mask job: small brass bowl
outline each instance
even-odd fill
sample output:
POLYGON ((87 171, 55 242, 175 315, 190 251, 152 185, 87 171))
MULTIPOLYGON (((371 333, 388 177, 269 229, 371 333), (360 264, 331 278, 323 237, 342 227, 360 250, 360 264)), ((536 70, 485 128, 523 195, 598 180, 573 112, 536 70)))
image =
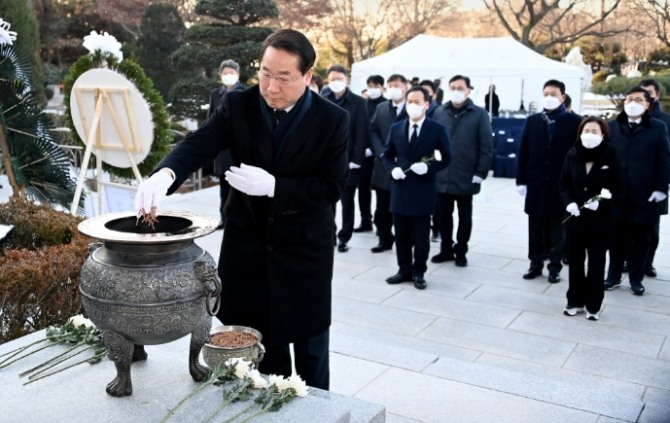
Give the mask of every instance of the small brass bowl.
POLYGON ((204 362, 211 368, 214 368, 217 364, 222 363, 231 358, 239 358, 244 359, 253 363, 254 368, 257 368, 265 353, 265 348, 261 342, 262 336, 258 330, 249 327, 232 325, 214 327, 210 332, 210 336, 218 333, 229 332, 243 332, 251 334, 257 338, 257 342, 253 344, 242 347, 223 347, 214 345, 210 343, 206 343, 202 348, 204 362))

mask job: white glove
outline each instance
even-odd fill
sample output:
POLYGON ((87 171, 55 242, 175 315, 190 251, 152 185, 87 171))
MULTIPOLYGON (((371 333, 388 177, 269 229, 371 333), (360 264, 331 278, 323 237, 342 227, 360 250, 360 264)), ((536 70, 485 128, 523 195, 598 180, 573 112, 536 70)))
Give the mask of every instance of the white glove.
POLYGON ((170 186, 174 183, 173 172, 166 168, 161 169, 139 184, 137 192, 135 196, 134 203, 135 210, 139 213, 143 211, 149 213, 154 206, 158 212, 161 200, 165 197, 170 186))
POLYGON ((654 191, 651 195, 648 200, 650 202, 660 202, 666 199, 667 197, 668 196, 664 193, 659 191, 654 191))
POLYGON ((397 167, 392 170, 391 175, 395 180, 401 180, 406 178, 406 174, 405 173, 400 167, 397 167))
POLYGON ((573 216, 580 216, 580 212, 579 207, 575 202, 571 202, 566 208, 566 211, 572 215, 573 216))
POLYGON ((372 157, 374 155, 373 151, 369 148, 366 148, 365 153, 365 157, 372 157))
POLYGON ((354 170, 354 169, 358 169, 362 166, 353 162, 349 162, 349 169, 354 170))
POLYGON ((517 185, 517 190, 520 196, 525 197, 527 193, 527 186, 525 185, 517 185))
POLYGON ((418 163, 414 163, 410 166, 410 170, 411 170, 418 175, 423 175, 427 173, 428 171, 428 167, 426 163, 420 162, 416 162, 418 163))
POLYGON ((275 177, 262 168, 248 165, 242 163, 240 167, 231 166, 229 170, 225 172, 225 178, 232 187, 250 196, 264 196, 273 197, 275 189, 275 177))
POLYGON ((595 211, 597 210, 599 206, 599 201, 597 200, 593 200, 595 201, 590 201, 584 204, 584 208, 591 209, 589 210, 595 211))
POLYGON ((474 175, 472 179, 472 183, 479 184, 481 184, 482 183, 484 179, 476 175, 474 175))

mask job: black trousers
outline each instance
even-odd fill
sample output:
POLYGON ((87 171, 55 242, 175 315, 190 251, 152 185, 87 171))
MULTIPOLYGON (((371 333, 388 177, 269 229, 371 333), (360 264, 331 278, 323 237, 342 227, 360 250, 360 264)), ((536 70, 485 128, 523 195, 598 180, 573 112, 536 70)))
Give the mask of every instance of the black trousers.
POLYGON ((410 216, 398 214, 393 214, 393 218, 396 234, 396 250, 399 269, 398 273, 404 275, 423 276, 427 269, 427 260, 429 255, 430 245, 430 232, 431 220, 430 216, 410 216))
POLYGON ((390 205, 391 197, 390 190, 375 188, 376 200, 376 209, 374 215, 374 223, 377 229, 380 244, 389 245, 393 244, 394 240, 393 229, 393 216, 390 210, 390 205))
POLYGON ((653 267, 653 263, 655 256, 656 251, 658 247, 660 239, 660 218, 659 221, 655 226, 651 238, 650 243, 645 269, 646 270, 653 267))
MULTIPOLYGON (((306 340, 294 343, 295 365, 297 374, 310 386, 329 391, 329 329, 319 334, 311 337, 306 340)), ((264 358, 259 364, 259 371, 267 375, 272 374, 281 375, 287 377, 291 375, 292 371, 290 349, 288 344, 272 345, 274 344, 265 344, 266 352, 264 358)))
POLYGON ((650 224, 639 224, 630 222, 623 220, 619 220, 615 223, 614 238, 610 248, 610 261, 607 278, 608 280, 617 281, 621 278, 624 261, 627 260, 629 269, 629 279, 631 283, 635 283, 642 282, 646 268, 648 254, 654 230, 655 222, 650 224))
POLYGON ((371 209, 372 191, 371 186, 373 167, 374 169, 374 157, 366 157, 363 162, 360 172, 358 187, 358 202, 362 225, 372 224, 372 214, 371 209))
POLYGON ((566 295, 568 307, 585 307, 591 313, 595 313, 600 310, 604 296, 604 278, 606 262, 606 254, 609 241, 607 234, 583 231, 567 230, 567 236, 570 240, 570 246, 568 259, 570 264, 569 269, 569 287, 566 295), (587 269, 585 273, 585 263, 588 257, 587 269))
POLYGON ((342 212, 342 226, 340 230, 337 234, 337 237, 340 242, 348 242, 351 238, 353 233, 355 214, 355 199, 356 185, 347 186, 343 189, 340 201, 342 212))
POLYGON ((224 208, 226 202, 230 191, 230 186, 227 180, 225 180, 225 175, 219 175, 220 195, 220 210, 221 222, 225 223, 224 208))
POLYGON ((472 217, 473 207, 472 205, 473 195, 455 195, 443 193, 438 193, 437 209, 438 223, 441 239, 441 253, 461 255, 465 255, 468 250, 468 243, 470 239, 472 231, 472 217), (453 240, 453 214, 455 205, 457 206, 459 219, 455 243, 453 240))
POLYGON ((545 246, 548 242, 548 253, 549 263, 547 267, 550 272, 559 272, 562 268, 561 260, 562 256, 563 240, 562 218, 556 218, 536 217, 528 215, 528 234, 529 250, 528 257, 531 263, 530 268, 534 270, 541 270, 544 266, 545 250, 545 246))

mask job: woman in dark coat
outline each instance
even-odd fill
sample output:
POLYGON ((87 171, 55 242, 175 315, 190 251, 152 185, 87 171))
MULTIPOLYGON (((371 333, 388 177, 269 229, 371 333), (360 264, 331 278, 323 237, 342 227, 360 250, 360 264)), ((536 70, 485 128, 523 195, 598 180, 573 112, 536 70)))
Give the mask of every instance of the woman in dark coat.
POLYGON ((607 247, 611 230, 614 224, 614 201, 620 198, 623 187, 623 177, 620 163, 614 149, 609 144, 609 128, 604 120, 591 116, 583 119, 579 126, 577 140, 566 156, 559 183, 559 190, 567 212, 566 231, 570 243, 569 256, 569 288, 567 292, 567 304, 564 310, 564 315, 573 316, 586 310, 586 317, 591 320, 598 320, 604 295, 604 277, 607 247), (611 193, 612 199, 590 200, 600 195, 604 188, 611 193), (588 255, 588 268, 585 275, 584 265, 588 255))

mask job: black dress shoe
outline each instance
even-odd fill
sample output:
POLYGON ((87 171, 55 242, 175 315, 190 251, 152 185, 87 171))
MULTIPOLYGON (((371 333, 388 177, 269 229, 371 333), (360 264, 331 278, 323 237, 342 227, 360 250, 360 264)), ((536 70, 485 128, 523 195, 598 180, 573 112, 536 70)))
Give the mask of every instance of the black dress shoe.
POLYGON ((372 225, 373 224, 361 224, 361 225, 353 229, 353 232, 357 233, 370 232, 373 230, 372 225))
POLYGON ((343 253, 348 251, 349 249, 349 248, 346 242, 340 242, 338 245, 338 251, 343 253))
POLYGON ((375 253, 379 253, 384 251, 391 250, 392 248, 392 244, 383 244, 381 243, 376 246, 371 248, 371 252, 375 253))
POLYGON ((441 263, 454 260, 454 256, 453 252, 451 253, 440 252, 440 253, 432 257, 431 260, 432 263, 441 263))
POLYGON ((537 277, 542 275, 542 271, 537 269, 533 269, 531 268, 523 275, 523 279, 530 280, 534 279, 537 277))
POLYGON ((657 277, 657 273, 656 269, 652 266, 650 266, 646 269, 645 274, 646 276, 651 277, 657 277))
POLYGON ((558 272, 550 272, 548 278, 548 282, 551 283, 558 283, 562 280, 561 279, 558 272))
POLYGON ((620 278, 616 280, 608 278, 604 282, 604 288, 609 291, 619 287, 621 286, 621 280, 620 278))
POLYGON ((468 264, 467 259, 465 255, 456 255, 455 260, 455 265, 459 267, 466 267, 468 264))
POLYGON ((631 287, 631 290, 634 295, 640 296, 644 294, 645 290, 645 289, 641 282, 632 282, 630 283, 631 287))
POLYGON ((404 275, 400 273, 398 273, 388 278, 387 277, 386 282, 389 284, 397 284, 405 282, 412 282, 413 278, 409 275, 404 275))
POLYGON ((415 288, 421 290, 425 289, 427 286, 427 284, 423 276, 415 276, 413 280, 415 288))

